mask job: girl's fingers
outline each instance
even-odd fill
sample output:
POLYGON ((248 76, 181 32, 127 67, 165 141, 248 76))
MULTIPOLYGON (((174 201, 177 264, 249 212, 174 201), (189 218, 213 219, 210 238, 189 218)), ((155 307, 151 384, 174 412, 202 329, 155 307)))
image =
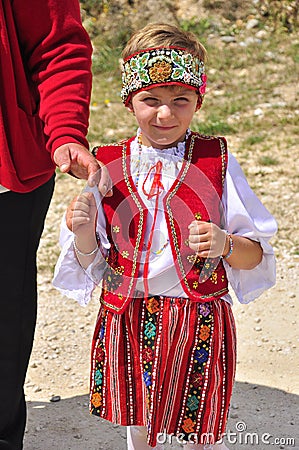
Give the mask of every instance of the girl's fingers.
MULTIPOLYGON (((83 193, 82 195, 81 195, 73 202, 72 207, 73 210, 82 210, 88 212, 90 206, 91 200, 90 193, 83 193), (88 196, 86 195, 88 194, 88 196)), ((91 196, 93 197, 92 194, 91 196)))

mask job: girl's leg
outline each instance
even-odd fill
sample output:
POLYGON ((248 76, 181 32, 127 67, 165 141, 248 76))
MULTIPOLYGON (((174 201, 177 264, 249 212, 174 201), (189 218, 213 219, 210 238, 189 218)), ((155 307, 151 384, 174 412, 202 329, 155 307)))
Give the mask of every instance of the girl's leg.
POLYGON ((164 446, 160 444, 157 444, 157 446, 153 448, 153 447, 148 446, 147 441, 147 432, 146 427, 138 426, 128 426, 127 429, 127 440, 128 450, 163 450, 164 446))

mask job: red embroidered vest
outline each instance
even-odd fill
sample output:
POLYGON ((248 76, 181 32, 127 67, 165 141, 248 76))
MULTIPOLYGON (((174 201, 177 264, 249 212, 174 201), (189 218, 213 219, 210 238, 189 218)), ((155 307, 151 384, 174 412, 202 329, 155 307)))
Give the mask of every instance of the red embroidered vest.
MULTIPOLYGON (((163 200, 171 247, 177 273, 184 291, 189 298, 198 302, 210 301, 223 295, 228 292, 228 282, 221 258, 199 258, 188 245, 189 225, 194 219, 213 222, 220 226, 220 207, 227 160, 226 142, 224 138, 208 137, 193 132, 187 142, 183 164, 177 178, 163 200)), ((108 264, 103 281, 102 301, 108 309, 121 314, 134 296, 134 292, 138 274, 148 212, 139 195, 133 182, 130 171, 130 144, 134 137, 120 144, 105 146, 96 148, 97 158, 107 166, 113 182, 113 196, 103 198, 103 206, 107 221, 107 233, 111 246, 107 260, 108 264)))

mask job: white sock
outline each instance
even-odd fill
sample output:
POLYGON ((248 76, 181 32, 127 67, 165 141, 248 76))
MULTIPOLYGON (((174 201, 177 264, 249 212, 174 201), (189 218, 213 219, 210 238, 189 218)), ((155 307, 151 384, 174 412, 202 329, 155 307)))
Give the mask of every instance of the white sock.
POLYGON ((147 431, 146 427, 138 426, 128 426, 127 429, 127 446, 128 450, 163 450, 164 446, 160 444, 158 444, 154 448, 149 446, 147 443, 147 431))
POLYGON ((183 448, 185 450, 229 450, 227 446, 223 443, 213 444, 215 445, 209 444, 204 445, 200 444, 195 444, 189 443, 183 446, 183 448))

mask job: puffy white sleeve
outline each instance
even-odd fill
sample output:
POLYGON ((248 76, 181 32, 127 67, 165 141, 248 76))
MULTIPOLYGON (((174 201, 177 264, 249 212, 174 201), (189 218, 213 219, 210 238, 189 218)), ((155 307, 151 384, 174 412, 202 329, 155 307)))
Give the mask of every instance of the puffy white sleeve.
POLYGON ((228 232, 249 238, 260 242, 263 250, 262 262, 252 270, 244 270, 234 269, 224 260, 224 264, 229 282, 235 293, 238 299, 242 303, 249 303, 275 284, 276 278, 276 266, 274 252, 269 240, 273 237, 277 230, 277 225, 275 220, 251 189, 241 168, 234 156, 229 153, 226 179, 224 187, 223 198, 224 215, 226 223, 224 225, 228 232))
POLYGON ((98 217, 96 230, 100 237, 102 251, 99 249, 93 262, 86 270, 82 267, 76 256, 73 243, 74 241, 74 233, 67 228, 65 217, 63 217, 61 225, 59 242, 61 249, 59 257, 54 270, 54 276, 52 282, 53 286, 65 296, 76 300, 82 306, 86 306, 91 299, 92 293, 96 286, 100 284, 106 267, 106 262, 103 253, 106 253, 110 246, 105 230, 105 219, 102 206, 95 194, 98 211, 98 217))

